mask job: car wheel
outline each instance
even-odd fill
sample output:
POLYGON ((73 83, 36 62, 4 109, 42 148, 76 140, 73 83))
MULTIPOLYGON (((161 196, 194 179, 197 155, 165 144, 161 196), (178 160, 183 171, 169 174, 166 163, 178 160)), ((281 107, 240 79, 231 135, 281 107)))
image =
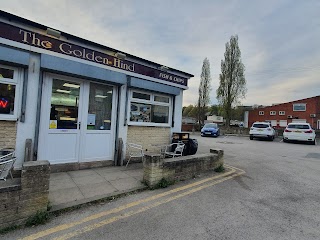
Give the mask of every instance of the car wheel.
POLYGON ((283 142, 285 142, 285 143, 289 141, 283 138, 283 142))
POLYGON ((253 136, 250 136, 250 140, 253 140, 253 136))
POLYGON ((315 145, 315 141, 314 139, 311 143, 311 145, 315 145))

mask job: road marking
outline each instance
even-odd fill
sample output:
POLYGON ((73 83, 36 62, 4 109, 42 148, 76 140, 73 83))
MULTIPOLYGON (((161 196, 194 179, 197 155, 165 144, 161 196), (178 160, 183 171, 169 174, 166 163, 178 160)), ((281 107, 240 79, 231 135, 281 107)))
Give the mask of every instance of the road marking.
POLYGON ((148 198, 137 201, 124 205, 120 207, 89 216, 78 221, 60 225, 40 232, 31 235, 23 238, 21 239, 26 240, 32 240, 36 239, 58 232, 68 229, 87 222, 115 213, 117 213, 126 209, 160 198, 171 194, 174 193, 191 188, 212 180, 232 174, 236 171, 234 167, 229 166, 227 167, 231 169, 229 172, 219 175, 201 180, 194 183, 190 184, 177 188, 171 190, 166 192, 149 197, 148 198))
POLYGON ((243 170, 241 173, 238 173, 228 177, 222 178, 224 179, 217 180, 211 183, 200 186, 201 187, 194 188, 188 191, 184 192, 160 201, 154 203, 149 206, 143 207, 137 210, 133 210, 128 212, 105 220, 98 223, 92 224, 85 227, 81 229, 77 230, 71 232, 56 238, 53 239, 56 240, 65 240, 93 230, 98 228, 109 224, 122 219, 144 212, 153 208, 180 198, 191 194, 201 190, 212 186, 230 179, 241 175, 245 173, 243 170))

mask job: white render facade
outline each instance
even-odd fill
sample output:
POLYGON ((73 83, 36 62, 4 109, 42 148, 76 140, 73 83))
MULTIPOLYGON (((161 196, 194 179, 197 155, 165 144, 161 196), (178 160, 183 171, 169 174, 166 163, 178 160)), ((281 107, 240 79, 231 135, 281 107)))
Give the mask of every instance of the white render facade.
POLYGON ((193 75, 177 70, 164 67, 159 64, 58 31, 5 12, 0 11, 0 148, 15 147, 17 158, 15 168, 19 169, 26 160, 48 160, 52 166, 68 166, 72 169, 111 165, 121 165, 126 151, 125 144, 129 141, 141 144, 146 151, 155 151, 155 145, 169 142, 172 132, 181 132, 183 90, 187 89, 187 82, 193 75), (26 140, 31 141, 31 156, 26 156, 26 140))

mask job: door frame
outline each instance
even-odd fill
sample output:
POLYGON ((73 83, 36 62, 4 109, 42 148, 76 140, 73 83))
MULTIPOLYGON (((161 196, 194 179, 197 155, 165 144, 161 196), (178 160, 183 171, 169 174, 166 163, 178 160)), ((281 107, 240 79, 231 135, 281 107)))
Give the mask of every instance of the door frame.
MULTIPOLYGON (((38 147, 38 158, 44 159, 46 149, 48 148, 46 138, 50 131, 52 132, 57 131, 57 133, 64 131, 62 130, 57 130, 49 129, 50 113, 50 108, 52 92, 52 83, 54 78, 58 79, 73 82, 80 84, 79 101, 78 110, 77 129, 70 129, 72 133, 72 130, 77 131, 77 161, 67 162, 65 163, 77 163, 104 160, 110 160, 114 161, 115 143, 116 117, 116 113, 118 101, 117 95, 118 91, 116 86, 88 80, 79 78, 71 77, 64 75, 46 72, 44 72, 43 77, 42 92, 40 114, 39 132, 38 147), (90 84, 91 82, 103 85, 111 86, 113 90, 112 99, 111 125, 110 130, 91 130, 90 129, 90 133, 86 128, 86 124, 89 104, 90 84), (111 134, 111 151, 110 155, 111 159, 95 158, 89 160, 85 158, 84 152, 86 141, 86 134, 102 134, 107 131, 111 134), (81 123, 80 130, 79 127, 79 123, 81 123)), ((64 163, 56 162, 59 164, 63 164, 64 163)), ((53 162, 52 164, 57 164, 53 162)))

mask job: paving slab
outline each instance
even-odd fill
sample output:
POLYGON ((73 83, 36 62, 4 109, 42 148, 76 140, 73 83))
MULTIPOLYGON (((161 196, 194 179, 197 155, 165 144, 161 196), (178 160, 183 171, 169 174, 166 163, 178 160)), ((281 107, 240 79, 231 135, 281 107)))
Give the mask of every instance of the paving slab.
POLYGON ((114 187, 120 191, 141 187, 144 187, 144 184, 140 183, 142 182, 132 177, 128 178, 126 178, 114 180, 110 181, 110 182, 114 187))
POLYGON ((80 186, 79 188, 81 192, 85 198, 90 198, 98 196, 103 196, 107 194, 113 193, 117 193, 119 190, 117 189, 108 182, 104 182, 100 183, 92 184, 84 186, 80 186))
POLYGON ((97 175, 97 173, 92 169, 86 169, 86 170, 70 171, 67 173, 73 178, 75 178, 87 176, 97 175))
POLYGON ((95 173, 94 175, 88 175, 86 176, 73 178, 73 180, 77 186, 84 186, 93 184, 97 183, 101 183, 105 182, 105 179, 101 176, 95 173))
POLYGON ((132 170, 128 170, 122 171, 132 177, 141 177, 142 180, 143 174, 143 169, 136 169, 132 170))
POLYGON ((73 187, 75 188, 69 188, 52 191, 49 191, 49 196, 50 204, 52 205, 56 205, 64 203, 72 202, 76 202, 77 201, 85 198, 78 187, 73 187))
POLYGON ((53 191, 63 189, 70 188, 74 188, 72 187, 76 188, 77 186, 73 180, 72 178, 68 179, 54 180, 52 180, 50 178, 49 188, 51 192, 51 190, 53 191))
POLYGON ((103 176, 107 181, 117 180, 118 179, 122 179, 129 178, 130 176, 124 172, 120 171, 118 172, 111 172, 103 176))
POLYGON ((66 172, 61 172, 57 173, 54 173, 50 174, 50 181, 54 180, 58 180, 67 179, 72 180, 72 177, 66 172))

